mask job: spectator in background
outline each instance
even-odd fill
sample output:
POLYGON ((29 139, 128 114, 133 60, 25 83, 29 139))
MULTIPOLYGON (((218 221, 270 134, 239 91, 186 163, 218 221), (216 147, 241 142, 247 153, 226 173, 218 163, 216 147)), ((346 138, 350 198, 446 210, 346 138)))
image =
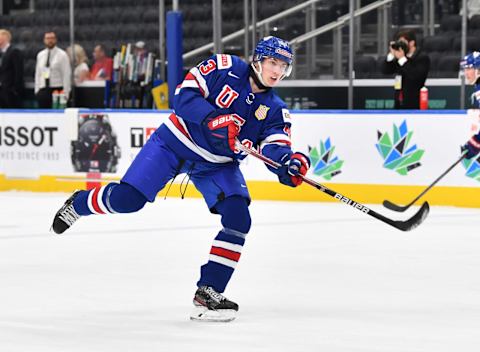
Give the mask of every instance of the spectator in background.
POLYGON ((90 74, 90 80, 112 80, 113 61, 111 57, 107 57, 104 46, 102 45, 97 45, 94 49, 93 53, 94 61, 95 61, 91 69, 90 74))
POLYGON ((145 42, 141 41, 139 41, 135 43, 134 52, 135 55, 144 56, 148 55, 147 54, 147 51, 145 46, 145 42))
POLYGON ((428 56, 423 54, 416 46, 416 38, 415 33, 411 30, 402 30, 397 33, 395 37, 395 41, 390 42, 390 51, 382 65, 382 73, 387 74, 396 74, 395 79, 395 109, 419 109, 420 101, 420 89, 424 86, 430 67, 430 60, 428 56))
MULTIPOLYGON (((74 77, 74 81, 76 85, 88 79, 89 79, 90 73, 89 68, 87 63, 88 61, 84 48, 78 44, 74 44, 75 62, 74 77)), ((66 50, 66 51, 70 59, 71 64, 73 62, 72 57, 72 50, 70 45, 66 50)))
POLYGON ((69 58, 66 52, 56 46, 57 42, 56 34, 53 32, 46 32, 44 35, 44 43, 46 48, 37 54, 35 74, 35 92, 39 108, 52 108, 52 92, 55 90, 63 90, 68 98, 71 90, 71 67, 69 58))
POLYGON ((24 84, 23 71, 24 67, 23 56, 20 50, 11 45, 11 34, 8 30, 0 29, 0 108, 22 108, 22 97, 24 89, 24 84))

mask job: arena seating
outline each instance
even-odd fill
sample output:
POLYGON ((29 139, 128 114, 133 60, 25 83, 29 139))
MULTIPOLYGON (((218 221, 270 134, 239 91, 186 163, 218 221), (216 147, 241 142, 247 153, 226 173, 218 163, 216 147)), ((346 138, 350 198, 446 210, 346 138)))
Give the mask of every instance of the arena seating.
MULTIPOLYGON (((124 43, 133 43, 140 40, 144 41, 149 51, 158 52, 158 0, 136 0, 134 5, 131 1, 121 0, 75 0, 75 39, 86 51, 90 58, 95 45, 100 43, 105 45, 108 52, 119 48, 124 43)), ((0 16, 1 27, 7 28, 13 33, 13 43, 23 49, 25 56, 25 75, 27 81, 33 81, 36 54, 43 48, 43 34, 48 30, 54 30, 57 34, 59 47, 65 48, 70 44, 69 23, 69 1, 35 0, 35 11, 31 13, 15 13, 0 16)), ((184 51, 187 52, 212 41, 212 29, 211 18, 212 14, 211 1, 181 0, 179 5, 184 17, 184 51)), ((243 27, 243 3, 231 0, 224 0, 222 11, 223 24, 222 31, 224 35, 231 33, 243 27)), ((260 20, 299 3, 292 0, 284 0, 280 2, 260 2, 258 6, 258 19, 260 20)), ((304 26, 304 15, 291 17, 292 26, 304 26)), ((225 50, 237 49, 244 43, 241 37, 237 42, 229 43, 225 50)), ((166 11, 171 10, 171 1, 166 1, 166 11)), ((194 63, 199 58, 195 58, 190 64, 194 63)), ((281 30, 286 31, 285 25, 281 30)))
MULTIPOLYGON (((158 0, 136 0, 134 4, 129 0, 75 0, 75 37, 77 42, 84 47, 90 59, 95 44, 105 44, 108 52, 119 48, 124 43, 133 43, 139 40, 145 41, 148 51, 158 52, 158 0)), ((11 30, 14 38, 13 42, 24 50, 25 58, 25 75, 27 81, 32 81, 36 55, 43 47, 42 38, 46 29, 55 31, 59 40, 59 46, 65 49, 69 44, 69 1, 35 0, 35 11, 31 13, 15 13, 0 16, 0 26, 11 30)), ((453 1, 443 1, 443 15, 435 36, 426 37, 418 42, 432 58, 431 77, 457 77, 460 54, 460 40, 461 18, 458 14, 458 9, 452 7, 453 1)), ((211 0, 180 0, 179 5, 184 17, 184 51, 186 52, 212 41, 212 15, 211 0)), ((373 51, 377 48, 370 42, 370 52, 364 44, 355 57, 356 78, 376 78, 383 77, 378 70, 378 61, 384 60, 373 51)), ((243 28, 243 2, 232 0, 222 0, 223 36, 243 28)), ((269 28, 272 32, 287 39, 291 39, 305 32, 305 12, 300 12, 289 17, 288 21, 282 20, 272 24, 269 28)), ((348 1, 344 0, 322 1, 318 3, 316 21, 318 27, 334 20, 348 11, 348 1)), ((280 0, 275 2, 267 1, 258 1, 258 21, 300 3, 300 0, 280 0)), ((332 67, 332 33, 318 37, 317 41, 318 63, 326 63, 327 71, 332 67)), ((469 20, 467 50, 480 50, 480 14, 469 20)), ((224 51, 243 55, 243 37, 226 45, 224 51)), ((362 19, 362 24, 375 28, 376 14, 372 13, 362 19)), ((406 11, 417 12, 420 1, 407 1, 406 11)), ((202 54, 184 64, 190 66, 206 55, 202 54)), ((300 64, 305 53, 303 46, 298 52, 300 64)), ((166 10, 171 10, 171 0, 166 2, 166 10)), ((363 0, 361 5, 366 5, 374 0, 363 0)))
MULTIPOLYGON (((429 77, 434 78, 454 78, 458 77, 459 71, 459 63, 461 59, 461 15, 447 15, 440 21, 440 27, 436 30, 437 34, 433 36, 428 36, 418 40, 419 47, 430 56, 431 62, 429 77)), ((475 15, 468 21, 467 28, 468 32, 466 48, 468 52, 480 50, 480 15, 475 15)), ((374 72, 361 72, 359 76, 380 77, 374 72)), ((364 56, 360 56, 356 58, 355 63, 360 62, 356 67, 362 67, 361 62, 365 62, 364 56)), ((384 60, 384 57, 379 57, 379 61, 384 60)), ((360 78, 357 73, 357 78, 360 78)))

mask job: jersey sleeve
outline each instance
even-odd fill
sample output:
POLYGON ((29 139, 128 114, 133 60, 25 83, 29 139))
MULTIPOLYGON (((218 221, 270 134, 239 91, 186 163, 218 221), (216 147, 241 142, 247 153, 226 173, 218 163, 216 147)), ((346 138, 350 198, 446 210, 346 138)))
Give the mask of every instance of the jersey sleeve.
POLYGON ((476 84, 475 89, 475 90, 471 97, 472 105, 475 108, 480 108, 480 84, 478 87, 476 84))
POLYGON ((209 96, 210 92, 221 78, 218 71, 217 55, 214 55, 191 69, 190 69, 182 83, 177 86, 174 98, 174 106, 175 112, 178 116, 187 121, 199 124, 211 113, 217 109, 207 99, 209 96))
MULTIPOLYGON (((285 106, 281 106, 270 118, 266 120, 265 126, 263 132, 260 137, 259 146, 260 151, 262 154, 275 161, 282 164, 289 160, 290 156, 292 153, 290 135, 291 123, 291 119, 289 111, 285 106)), ((277 169, 267 166, 270 171, 277 173, 277 169)))

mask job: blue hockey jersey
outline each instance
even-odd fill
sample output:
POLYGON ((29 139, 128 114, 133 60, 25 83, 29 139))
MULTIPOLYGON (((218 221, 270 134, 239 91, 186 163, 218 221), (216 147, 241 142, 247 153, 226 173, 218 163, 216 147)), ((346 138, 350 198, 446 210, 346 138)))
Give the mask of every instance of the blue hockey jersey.
POLYGON ((208 138, 213 138, 205 132, 205 127, 201 124, 207 116, 215 111, 221 114, 236 114, 241 126, 238 139, 246 146, 258 148, 262 154, 276 161, 285 160, 291 153, 290 131, 291 123, 290 115, 285 103, 270 89, 264 92, 253 94, 249 79, 249 65, 236 56, 218 54, 209 58, 190 70, 183 81, 176 89, 174 101, 174 111, 167 122, 159 128, 159 133, 162 139, 184 159, 206 161, 213 163, 227 163, 236 160, 245 158, 246 154, 241 153, 220 155, 211 148, 208 138))
POLYGON ((480 108, 480 84, 475 84, 474 87, 474 92, 471 97, 472 105, 475 108, 480 108))

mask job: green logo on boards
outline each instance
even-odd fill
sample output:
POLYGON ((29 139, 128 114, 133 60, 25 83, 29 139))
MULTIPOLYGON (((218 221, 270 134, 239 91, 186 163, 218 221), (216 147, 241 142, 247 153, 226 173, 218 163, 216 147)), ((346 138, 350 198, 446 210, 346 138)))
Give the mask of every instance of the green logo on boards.
POLYGON ((327 138, 325 142, 320 140, 319 148, 309 148, 309 156, 311 160, 313 173, 315 175, 323 177, 326 180, 331 180, 334 176, 339 174, 344 161, 339 159, 338 156, 334 156, 335 147, 331 143, 330 138, 327 138))
POLYGON ((466 170, 466 176, 480 182, 480 157, 476 157, 468 160, 464 159, 462 163, 466 170))
POLYGON ((424 150, 418 149, 416 144, 410 147, 410 142, 414 131, 408 131, 406 120, 404 120, 400 126, 393 125, 393 141, 388 132, 383 133, 379 131, 377 136, 378 142, 375 146, 382 157, 384 161, 383 166, 388 169, 393 170, 402 175, 406 175, 412 170, 420 166, 421 166, 420 160, 424 154, 424 150))

